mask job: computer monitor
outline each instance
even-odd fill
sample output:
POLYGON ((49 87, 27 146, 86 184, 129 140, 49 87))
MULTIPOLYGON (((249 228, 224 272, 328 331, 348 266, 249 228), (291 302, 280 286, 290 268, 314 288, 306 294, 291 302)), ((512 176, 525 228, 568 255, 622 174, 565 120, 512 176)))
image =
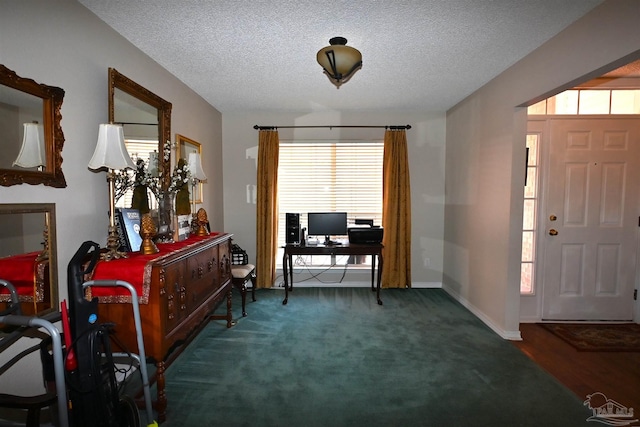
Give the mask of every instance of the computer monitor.
POLYGON ((347 212, 312 212, 307 214, 307 219, 308 235, 325 236, 325 244, 328 245, 334 243, 330 240, 330 236, 343 236, 347 235, 347 212))

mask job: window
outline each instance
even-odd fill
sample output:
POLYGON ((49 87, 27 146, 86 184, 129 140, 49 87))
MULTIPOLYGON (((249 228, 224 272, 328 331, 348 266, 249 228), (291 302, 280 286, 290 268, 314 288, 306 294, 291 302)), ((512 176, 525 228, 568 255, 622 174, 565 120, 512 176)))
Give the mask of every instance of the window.
POLYGON ((528 107, 528 113, 533 115, 556 114, 578 115, 599 114, 640 114, 640 90, 636 89, 631 90, 625 89, 574 89, 566 91, 528 107))
POLYGON ((524 191, 523 227, 522 246, 521 269, 521 279, 520 290, 521 294, 534 294, 534 275, 536 218, 536 213, 538 201, 538 166, 540 134, 531 133, 527 135, 526 143, 527 153, 527 162, 526 181, 524 191))
MULTIPOLYGON (((351 226, 356 218, 373 219, 375 225, 382 225, 382 175, 383 141, 280 141, 278 180, 279 213, 278 224, 278 247, 285 245, 285 217, 287 212, 300 214, 301 227, 307 227, 307 212, 329 212, 336 211, 348 213, 347 223, 351 226)), ((306 265, 329 265, 328 257, 314 255, 313 259, 305 260, 306 265)), ((347 260, 338 260, 335 262, 345 264, 347 260)), ((281 263, 282 253, 276 260, 281 263)))

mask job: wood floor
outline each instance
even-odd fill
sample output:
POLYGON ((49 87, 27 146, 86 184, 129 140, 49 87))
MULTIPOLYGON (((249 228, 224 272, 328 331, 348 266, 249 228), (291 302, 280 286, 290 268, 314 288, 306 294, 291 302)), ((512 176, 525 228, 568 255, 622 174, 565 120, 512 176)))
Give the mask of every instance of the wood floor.
POLYGON ((580 398, 584 400, 588 394, 598 392, 628 408, 634 408, 634 412, 640 416, 640 352, 582 352, 577 350, 539 325, 538 324, 520 324, 523 341, 512 341, 517 347, 543 368, 576 394, 580 398))

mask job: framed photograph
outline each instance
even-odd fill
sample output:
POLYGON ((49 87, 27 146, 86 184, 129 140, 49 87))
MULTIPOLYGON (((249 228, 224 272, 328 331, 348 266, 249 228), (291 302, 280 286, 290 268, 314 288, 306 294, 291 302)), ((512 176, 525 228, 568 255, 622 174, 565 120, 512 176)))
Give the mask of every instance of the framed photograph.
POLYGON ((177 226, 175 231, 174 240, 177 241, 182 241, 188 238, 190 234, 191 228, 190 223, 191 215, 178 215, 177 218, 177 226))
MULTIPOLYGON (((176 165, 179 158, 183 158, 188 163, 189 153, 197 153, 201 155, 201 144, 180 134, 176 134, 176 165)), ((199 204, 203 202, 203 183, 201 181, 195 186, 195 203, 199 204)), ((190 202, 193 203, 194 197, 192 193, 193 187, 189 185, 190 202)))

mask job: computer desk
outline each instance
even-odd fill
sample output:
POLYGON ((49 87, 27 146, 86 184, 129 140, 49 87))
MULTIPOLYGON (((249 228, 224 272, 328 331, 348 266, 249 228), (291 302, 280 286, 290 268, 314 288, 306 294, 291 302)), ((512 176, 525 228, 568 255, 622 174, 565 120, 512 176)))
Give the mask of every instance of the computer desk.
POLYGON ((371 290, 377 292, 377 301, 379 305, 383 304, 380 298, 380 289, 383 265, 382 244, 351 244, 350 243, 335 245, 312 245, 302 246, 298 244, 288 244, 284 246, 283 265, 283 271, 285 290, 285 297, 282 304, 286 306, 288 299, 289 291, 293 291, 293 256, 304 255, 371 255, 371 290), (376 266, 376 257, 378 261, 377 276, 377 284, 374 289, 374 282, 376 266))

